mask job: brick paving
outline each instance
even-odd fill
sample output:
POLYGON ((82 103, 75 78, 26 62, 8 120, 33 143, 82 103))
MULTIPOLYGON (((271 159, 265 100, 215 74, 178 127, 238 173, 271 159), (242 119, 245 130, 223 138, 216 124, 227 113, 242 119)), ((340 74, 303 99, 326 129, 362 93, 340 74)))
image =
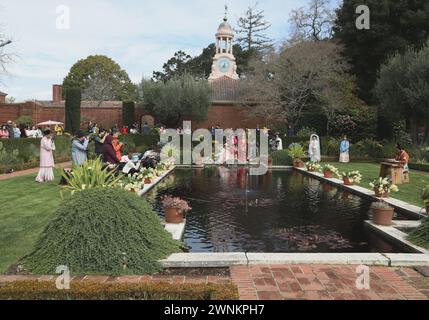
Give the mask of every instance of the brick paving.
MULTIPOLYGON (((227 284, 232 283, 237 285, 241 300, 429 300, 429 278, 424 276, 412 268, 370 267, 370 290, 357 290, 355 283, 357 277, 356 266, 344 265, 261 265, 257 266, 234 266, 230 268, 230 276, 195 276, 165 275, 123 276, 119 277, 107 276, 74 276, 71 281, 87 281, 103 283, 136 283, 159 282, 174 284, 227 284)), ((0 275, 0 283, 28 280, 49 281, 55 280, 55 276, 28 276, 0 275)))
MULTIPOLYGON (((31 168, 33 169, 29 169, 15 172, 11 174, 0 174, 0 181, 4 181, 10 179, 27 175, 32 174, 37 174, 39 170, 39 168, 31 168)), ((65 168, 67 167, 71 167, 71 162, 68 162, 64 163, 56 164, 56 168, 59 169, 65 168)))
POLYGON ((357 278, 356 266, 304 265, 273 265, 271 266, 231 266, 231 279, 238 287, 241 300, 429 300, 429 280, 411 268, 370 267, 370 290, 358 290, 355 283, 357 278))

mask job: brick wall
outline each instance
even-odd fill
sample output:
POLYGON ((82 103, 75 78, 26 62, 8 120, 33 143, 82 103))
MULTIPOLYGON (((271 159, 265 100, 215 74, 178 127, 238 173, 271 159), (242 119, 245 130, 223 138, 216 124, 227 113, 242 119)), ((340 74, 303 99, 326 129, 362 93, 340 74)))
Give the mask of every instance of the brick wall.
MULTIPOLYGON (((258 124, 261 128, 266 124, 264 119, 256 119, 249 116, 249 111, 247 108, 235 105, 214 105, 209 109, 208 120, 200 123, 193 123, 193 128, 208 128, 219 124, 223 128, 255 128, 258 124)), ((10 120, 14 121, 20 117, 25 115, 33 118, 34 123, 44 122, 49 120, 65 122, 65 116, 64 107, 60 106, 45 106, 32 102, 17 104, 0 104, 0 124, 3 124, 10 120)), ((83 126, 91 120, 105 127, 110 127, 116 124, 122 126, 122 107, 118 105, 109 107, 83 107, 81 117, 83 126)), ((142 117, 146 115, 136 108, 135 116, 136 122, 140 123, 142 117)))
POLYGON ((208 116, 208 120, 200 123, 193 124, 194 129, 197 128, 208 128, 212 126, 216 126, 219 124, 221 128, 239 128, 246 129, 244 128, 255 129, 258 124, 261 128, 267 123, 264 119, 252 117, 249 116, 249 109, 245 107, 240 106, 230 104, 232 105, 213 105, 209 110, 208 116))

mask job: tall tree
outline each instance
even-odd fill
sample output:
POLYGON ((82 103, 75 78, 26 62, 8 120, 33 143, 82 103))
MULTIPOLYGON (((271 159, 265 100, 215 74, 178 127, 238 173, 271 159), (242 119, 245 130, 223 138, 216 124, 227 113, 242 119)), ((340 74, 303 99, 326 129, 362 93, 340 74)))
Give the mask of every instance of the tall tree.
POLYGON ((0 75, 7 73, 7 65, 11 62, 13 61, 13 54, 7 51, 7 47, 13 42, 4 35, 0 33, 0 75))
POLYGON ((73 134, 80 130, 81 118, 81 92, 80 88, 69 88, 66 92, 65 109, 66 127, 66 131, 73 134))
POLYGON ((253 71, 243 83, 243 95, 248 103, 258 105, 254 110, 255 115, 263 115, 272 121, 284 123, 296 128, 302 117, 304 108, 319 108, 322 104, 324 113, 328 117, 342 109, 349 94, 348 90, 344 87, 344 83, 351 81, 347 74, 348 66, 340 54, 340 48, 334 43, 323 41, 315 42, 306 40, 291 47, 284 47, 280 53, 273 53, 264 61, 257 59, 252 64, 253 71))
POLYGON ((414 143, 422 142, 429 143, 429 49, 429 42, 419 51, 410 47, 403 55, 399 53, 388 60, 388 62, 381 67, 380 77, 377 83, 375 91, 382 105, 384 112, 391 114, 392 117, 407 119, 411 137, 414 143), (424 128, 424 138, 419 142, 419 126, 424 128))
POLYGON ((175 77, 191 72, 190 64, 189 63, 192 57, 183 51, 179 51, 174 54, 174 56, 166 62, 163 66, 163 71, 153 73, 153 79, 159 81, 166 81, 170 80, 175 77))
POLYGON ((136 97, 136 90, 135 86, 131 81, 127 73, 117 63, 107 56, 99 55, 95 55, 79 61, 73 65, 63 82, 63 91, 65 95, 69 88, 80 88, 84 95, 84 99, 88 99, 97 101, 114 100, 120 101, 129 100, 133 101, 136 97))
POLYGON ((335 13, 330 7, 330 0, 311 0, 306 7, 301 7, 292 11, 289 20, 293 29, 291 42, 297 41, 308 40, 319 41, 329 39, 332 37, 332 29, 335 18, 335 13))
POLYGON ((258 8, 258 2, 252 7, 248 7, 248 8, 243 17, 240 17, 237 22, 237 28, 235 31, 238 35, 236 41, 244 50, 251 51, 259 51, 264 50, 270 47, 273 41, 264 33, 272 26, 269 22, 265 20, 265 11, 258 8))
POLYGON ((357 76, 359 93, 360 97, 371 104, 376 101, 373 91, 376 81, 378 71, 381 65, 389 56, 398 52, 403 52, 409 45, 418 48, 424 44, 429 35, 429 2, 425 0, 344 0, 341 6, 337 11, 337 17, 334 28, 334 38, 338 39, 345 47, 344 54, 351 64, 353 73, 357 76), (367 5, 370 10, 370 30, 360 30, 356 28, 355 22, 359 15, 355 13, 358 5, 367 5))
POLYGON ((180 125, 183 120, 201 121, 206 120, 210 103, 211 90, 206 80, 197 80, 189 75, 184 75, 165 82, 161 81, 144 80, 138 85, 141 96, 141 102, 144 107, 163 124, 172 127, 180 125))

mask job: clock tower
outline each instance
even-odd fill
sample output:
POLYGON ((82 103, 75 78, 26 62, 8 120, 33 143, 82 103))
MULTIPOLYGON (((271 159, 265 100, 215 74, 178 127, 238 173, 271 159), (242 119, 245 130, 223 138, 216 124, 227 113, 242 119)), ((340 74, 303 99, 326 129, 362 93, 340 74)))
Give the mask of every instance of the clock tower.
POLYGON ((212 71, 210 76, 208 80, 211 82, 226 76, 227 77, 234 80, 239 80, 239 77, 237 73, 237 69, 236 60, 233 54, 233 42, 234 34, 233 30, 231 26, 228 22, 227 15, 227 6, 225 15, 224 22, 220 25, 216 34, 216 54, 213 60, 212 71))

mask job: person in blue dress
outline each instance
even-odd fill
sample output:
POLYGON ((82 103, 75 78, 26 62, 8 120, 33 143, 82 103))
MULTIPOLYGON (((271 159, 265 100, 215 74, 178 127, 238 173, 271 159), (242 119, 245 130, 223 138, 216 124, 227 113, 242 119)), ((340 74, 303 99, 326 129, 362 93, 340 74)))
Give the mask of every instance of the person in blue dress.
POLYGON ((349 152, 350 148, 350 143, 345 135, 340 145, 340 157, 339 162, 342 163, 349 163, 350 161, 350 156, 349 152))

